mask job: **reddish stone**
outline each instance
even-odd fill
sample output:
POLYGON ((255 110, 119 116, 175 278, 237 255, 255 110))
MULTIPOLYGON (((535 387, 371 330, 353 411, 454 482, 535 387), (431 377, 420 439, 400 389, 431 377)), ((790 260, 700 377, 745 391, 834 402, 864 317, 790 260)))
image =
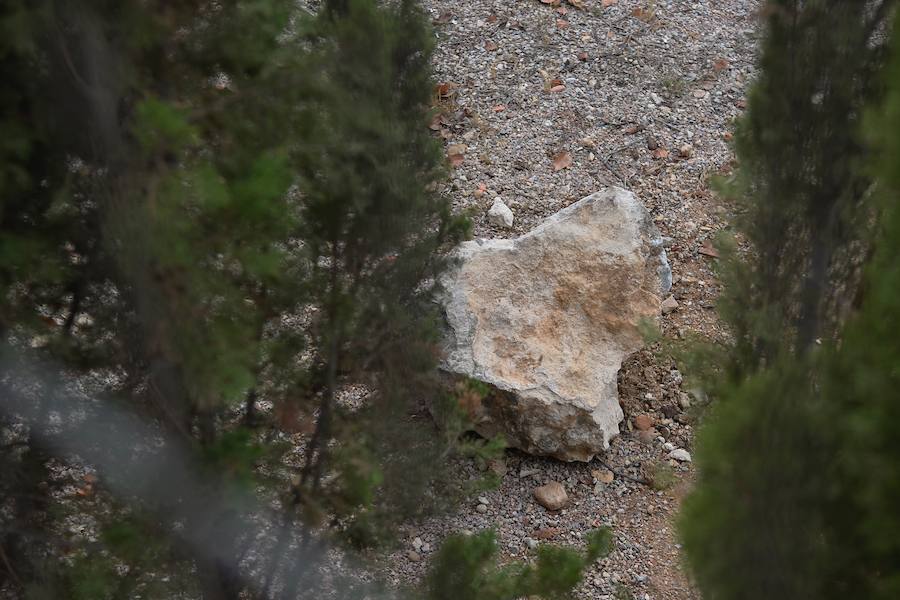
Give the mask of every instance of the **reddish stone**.
POLYGON ((645 414, 641 414, 634 417, 633 421, 635 428, 640 431, 644 431, 648 430, 654 426, 653 418, 649 415, 645 414))

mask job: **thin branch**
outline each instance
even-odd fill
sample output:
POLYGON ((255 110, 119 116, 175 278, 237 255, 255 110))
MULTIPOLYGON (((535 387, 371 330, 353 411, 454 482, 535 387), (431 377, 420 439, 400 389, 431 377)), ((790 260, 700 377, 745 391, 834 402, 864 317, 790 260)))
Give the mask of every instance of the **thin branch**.
POLYGON ((621 478, 626 479, 638 484, 643 485, 650 487, 652 483, 646 478, 637 479, 627 474, 617 470, 612 467, 600 458, 595 456, 595 460, 603 466, 610 471, 621 478))
POLYGON ((72 299, 67 317, 63 326, 64 335, 70 338, 75 319, 80 310, 82 298, 82 286, 80 281, 73 285, 71 291, 72 295, 72 299))
POLYGON ((24 588, 24 584, 13 567, 8 557, 5 549, 1 543, 0 546, 0 557, 10 576, 13 580, 20 588, 24 588))
POLYGON ((92 87, 82 78, 77 69, 68 50, 63 31, 57 22, 56 27, 58 47, 66 65, 74 81, 82 90, 86 94, 90 96, 93 92, 92 87))

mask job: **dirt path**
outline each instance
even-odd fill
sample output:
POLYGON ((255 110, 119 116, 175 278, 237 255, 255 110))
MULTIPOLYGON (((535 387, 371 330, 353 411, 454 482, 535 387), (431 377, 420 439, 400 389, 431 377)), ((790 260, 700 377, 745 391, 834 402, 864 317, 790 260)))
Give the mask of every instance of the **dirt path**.
MULTIPOLYGON (((436 72, 445 115, 432 126, 444 138, 456 164, 447 189, 457 208, 473 210, 476 237, 511 237, 528 231, 544 218, 588 194, 610 185, 628 187, 645 202, 667 242, 678 308, 663 316, 663 334, 676 337, 693 331, 709 336, 721 335, 712 306, 718 290, 706 242, 727 224, 728 216, 707 189, 708 176, 728 169, 732 158, 728 143, 733 119, 742 112, 756 45, 756 0, 586 0, 547 4, 537 0, 460 2, 456 0, 424 0, 437 29, 436 72), (487 222, 486 211, 498 195, 514 210, 513 231, 496 229, 487 222)), ((592 568, 578 593, 578 598, 696 599, 685 577, 672 521, 691 478, 690 464, 665 460, 669 447, 691 449, 693 434, 687 396, 679 370, 645 350, 628 360, 620 375, 620 391, 628 420, 604 460, 618 471, 637 478, 656 468, 674 470, 675 485, 659 492, 617 476, 608 484, 596 479, 605 470, 598 462, 566 464, 509 451, 502 486, 452 515, 409 527, 407 545, 392 556, 390 576, 399 583, 418 579, 441 539, 450 532, 496 528, 504 559, 528 557, 537 538, 578 545, 581 535, 599 524, 612 524, 616 533, 616 551, 592 568), (564 483, 573 502, 566 510, 551 514, 533 502, 532 488, 552 479, 564 483), (646 432, 631 431, 636 414, 649 414, 655 427, 646 432)))

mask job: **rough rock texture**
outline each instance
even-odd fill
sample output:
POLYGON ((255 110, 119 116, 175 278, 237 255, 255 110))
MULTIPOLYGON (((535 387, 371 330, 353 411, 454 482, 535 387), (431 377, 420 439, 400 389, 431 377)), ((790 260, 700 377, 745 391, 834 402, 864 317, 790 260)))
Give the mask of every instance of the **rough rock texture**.
POLYGON ((653 427, 653 420, 651 416, 646 414, 639 414, 634 417, 634 426, 637 430, 642 431, 647 431, 653 427))
POLYGON ((679 304, 674 296, 670 295, 662 302, 661 307, 662 313, 666 314, 670 313, 678 308, 679 304))
POLYGON ((448 371, 482 380, 497 390, 476 406, 468 406, 476 430, 487 437, 502 433, 509 444, 531 453, 585 462, 607 447, 623 417, 617 394, 617 373, 625 356, 643 346, 638 326, 642 319, 658 317, 661 297, 671 287, 671 274, 659 235, 642 203, 631 192, 614 187, 591 195, 554 214, 530 232, 518 238, 469 241, 459 247, 459 266, 446 276, 443 302, 448 326, 444 367, 448 371))
POLYGON ((498 227, 509 229, 513 226, 514 220, 514 216, 511 210, 500 198, 496 198, 488 213, 488 218, 491 223, 498 227))
POLYGON ((687 450, 683 449, 673 449, 668 455, 668 457, 681 462, 691 462, 692 458, 690 454, 687 450))
POLYGON ((564 487, 560 482, 552 481, 544 485, 537 487, 533 492, 535 499, 539 504, 552 511, 560 510, 568 504, 568 496, 564 487))

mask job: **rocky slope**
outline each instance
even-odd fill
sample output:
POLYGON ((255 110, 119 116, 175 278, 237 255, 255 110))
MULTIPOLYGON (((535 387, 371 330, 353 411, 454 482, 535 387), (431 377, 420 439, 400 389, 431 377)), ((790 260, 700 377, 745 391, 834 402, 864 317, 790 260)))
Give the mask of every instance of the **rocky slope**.
MULTIPOLYGON (((728 214, 708 189, 709 176, 728 172, 732 159, 729 143, 734 118, 742 112, 747 84, 753 78, 757 0, 572 0, 565 2, 491 0, 461 3, 454 0, 424 0, 437 28, 436 99, 445 110, 431 126, 445 140, 453 172, 447 187, 458 209, 473 211, 476 237, 515 237, 529 231, 541 220, 587 195, 615 184, 636 192, 663 236, 673 272, 672 296, 663 305, 662 334, 675 337, 694 332, 711 337, 723 336, 712 308, 719 287, 712 270, 715 254, 708 242, 727 225, 728 214), (487 215, 498 197, 513 211, 513 222, 487 215)), ((691 478, 692 398, 676 365, 658 357, 651 346, 628 358, 619 375, 618 388, 626 419, 608 451, 590 463, 565 463, 509 450, 501 486, 451 515, 408 526, 405 546, 392 555, 387 574, 399 583, 416 580, 446 533, 490 527, 497 529, 504 559, 528 557, 539 540, 575 545, 590 528, 607 523, 615 528, 616 550, 588 573, 578 598, 696 599, 683 571, 672 519, 691 478), (556 480, 566 488, 569 505, 558 511, 547 511, 533 496, 534 487, 556 480), (653 479, 660 490, 637 481, 653 479)))

